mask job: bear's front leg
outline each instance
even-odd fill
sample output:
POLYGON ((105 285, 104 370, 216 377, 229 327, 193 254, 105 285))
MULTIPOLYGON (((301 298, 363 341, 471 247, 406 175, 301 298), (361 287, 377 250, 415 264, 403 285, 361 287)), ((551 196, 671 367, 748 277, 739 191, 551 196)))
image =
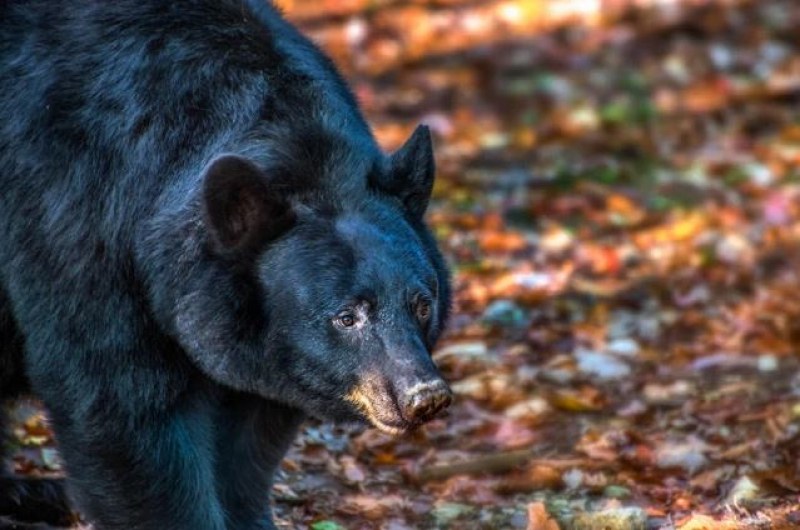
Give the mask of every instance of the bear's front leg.
POLYGON ((262 398, 240 393, 232 392, 222 400, 217 421, 217 438, 216 473, 220 498, 228 518, 229 530, 274 530, 269 504, 269 497, 274 472, 295 436, 303 417, 301 411, 262 398))
POLYGON ((71 415, 53 414, 52 421, 68 475, 68 482, 78 508, 97 530, 227 530, 223 509, 218 499, 215 483, 213 460, 213 430, 214 404, 194 395, 162 410, 150 408, 133 413, 137 408, 114 391, 100 399, 70 405, 45 403, 52 411, 70 410, 71 415))
POLYGON ((57 528, 44 523, 23 523, 12 520, 2 516, 0 516, 0 530, 64 530, 63 526, 57 528))

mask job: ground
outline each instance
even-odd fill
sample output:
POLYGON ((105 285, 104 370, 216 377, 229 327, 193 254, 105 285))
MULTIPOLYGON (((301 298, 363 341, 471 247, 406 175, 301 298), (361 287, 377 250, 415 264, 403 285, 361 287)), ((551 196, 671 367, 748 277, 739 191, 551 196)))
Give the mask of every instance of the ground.
MULTIPOLYGON (((385 148, 398 147, 420 120, 434 129, 440 173, 429 218, 454 270, 456 306, 450 329, 435 354, 458 398, 447 416, 400 440, 370 431, 310 423, 287 457, 275 489, 277 518, 282 528, 323 530, 402 529, 718 529, 800 527, 800 57, 800 4, 792 0, 737 1, 419 0, 411 3, 388 0, 297 0, 282 2, 288 12, 343 68, 385 148)), ((59 473, 51 435, 35 406, 18 408, 16 468, 21 473, 59 473)))

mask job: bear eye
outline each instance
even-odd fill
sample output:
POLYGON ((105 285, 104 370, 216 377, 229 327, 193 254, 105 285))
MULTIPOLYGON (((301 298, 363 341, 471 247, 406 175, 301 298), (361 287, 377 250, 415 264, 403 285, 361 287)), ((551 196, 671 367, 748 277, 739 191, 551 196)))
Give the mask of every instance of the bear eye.
POLYGON ((426 322, 430 318, 431 314, 431 304, 429 300, 422 298, 417 301, 415 310, 417 318, 421 322, 426 322))
POLYGON ((345 328, 351 328, 355 326, 356 322, 356 317, 353 313, 345 312, 338 315, 335 319, 335 323, 339 326, 345 328))
POLYGON ((364 326, 368 321, 371 304, 367 301, 362 300, 339 311, 332 320, 333 325, 338 328, 345 330, 358 329, 364 326))

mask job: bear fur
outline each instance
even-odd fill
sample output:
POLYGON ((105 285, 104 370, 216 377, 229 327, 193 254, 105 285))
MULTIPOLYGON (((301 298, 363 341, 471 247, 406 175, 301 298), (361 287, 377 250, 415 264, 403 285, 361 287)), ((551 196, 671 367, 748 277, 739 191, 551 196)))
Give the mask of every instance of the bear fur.
MULTIPOLYGON (((350 92, 330 60, 266 3, 256 0, 114 0, 8 0, 0 10, 0 399, 33 393, 46 406, 66 468, 70 500, 98 530, 249 530, 274 528, 268 506, 273 473, 306 415, 333 421, 365 421, 395 434, 424 423, 450 402, 450 393, 429 356, 447 318, 451 290, 445 264, 423 219, 432 188, 434 171, 430 133, 422 126, 391 156, 380 151, 350 92)), ((64 492, 55 481, 27 481, 7 475, 0 480, 0 516, 60 518, 31 508, 39 503, 65 507, 64 492)))

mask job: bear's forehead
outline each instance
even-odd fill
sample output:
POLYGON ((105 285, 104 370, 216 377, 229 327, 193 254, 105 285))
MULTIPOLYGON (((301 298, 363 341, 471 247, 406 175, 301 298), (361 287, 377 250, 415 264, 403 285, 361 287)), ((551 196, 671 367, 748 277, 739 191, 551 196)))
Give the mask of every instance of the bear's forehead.
POLYGON ((283 285, 277 291, 297 301, 301 306, 334 311, 340 308, 342 303, 367 292, 381 300, 399 300, 414 286, 436 284, 436 273, 417 235, 403 218, 401 213, 374 216, 373 212, 366 214, 342 214, 332 221, 328 219, 305 223, 294 240, 287 240, 272 247, 273 251, 265 254, 270 260, 263 267, 265 285, 283 285), (275 276, 276 264, 286 272, 275 276))
POLYGON ((335 221, 335 226, 337 234, 341 237, 349 244, 355 247, 367 245, 371 246, 376 245, 382 246, 400 242, 407 237, 406 230, 401 226, 402 220, 395 226, 393 230, 389 230, 373 221, 369 221, 360 215, 354 214, 345 214, 335 221))
POLYGON ((335 223, 335 228, 338 238, 352 250, 356 258, 356 263, 361 265, 368 264, 374 269, 381 270, 396 270, 398 266, 405 266, 415 270, 426 265, 425 255, 418 237, 411 227, 399 216, 393 218, 369 219, 362 215, 351 214, 340 217, 335 223))

